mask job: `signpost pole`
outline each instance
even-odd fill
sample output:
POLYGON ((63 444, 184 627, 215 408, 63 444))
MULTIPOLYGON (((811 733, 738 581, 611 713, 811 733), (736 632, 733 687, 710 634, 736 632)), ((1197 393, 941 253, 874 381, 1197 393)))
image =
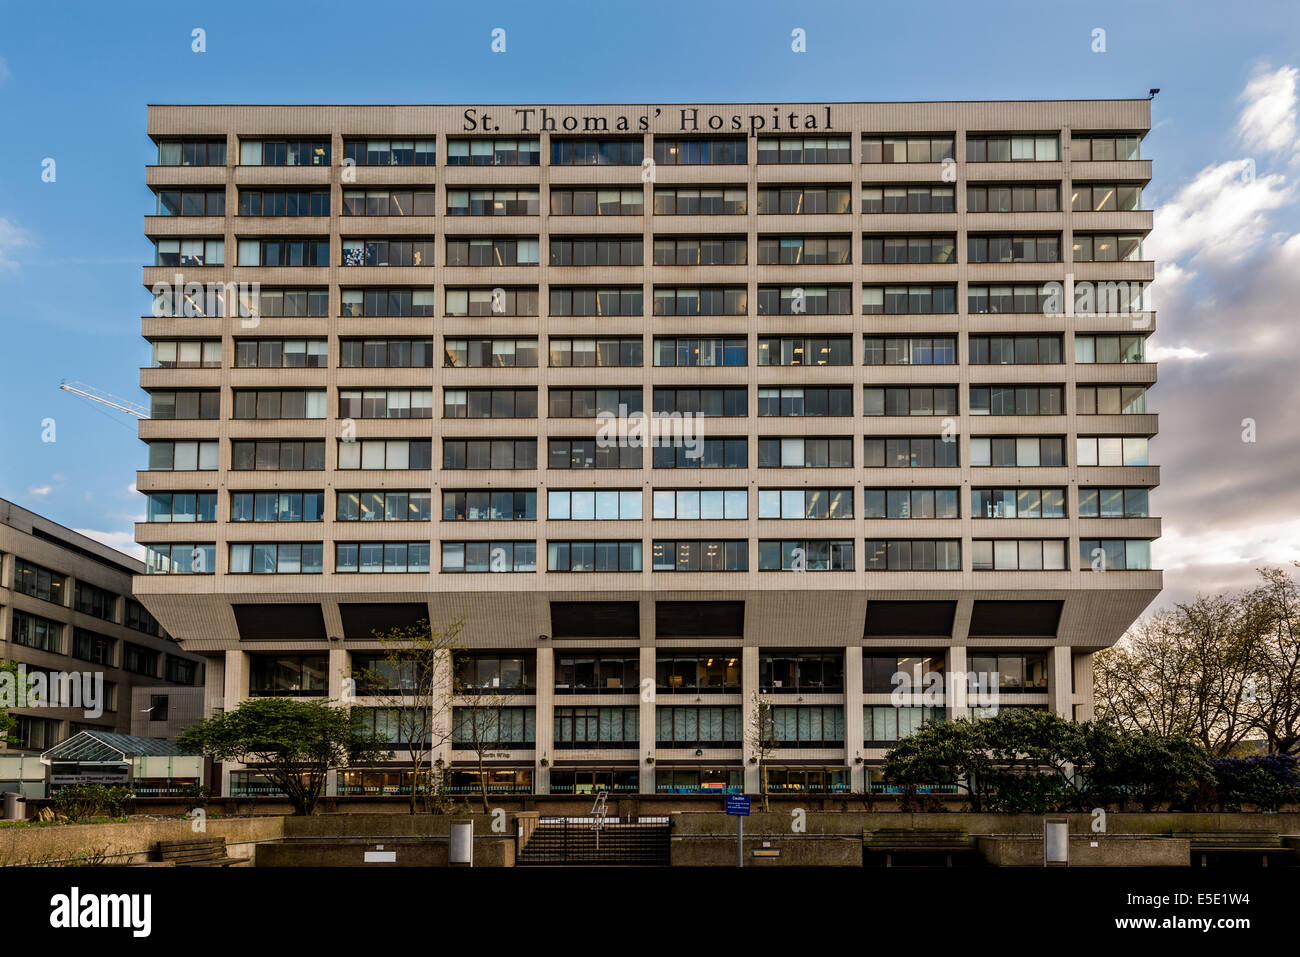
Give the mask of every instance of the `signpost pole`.
POLYGON ((743 867, 743 820, 750 812, 750 798, 746 795, 728 795, 725 800, 725 807, 726 815, 737 817, 737 867, 743 867))
POLYGON ((743 868, 743 826, 744 816, 736 815, 737 825, 737 868, 743 868))

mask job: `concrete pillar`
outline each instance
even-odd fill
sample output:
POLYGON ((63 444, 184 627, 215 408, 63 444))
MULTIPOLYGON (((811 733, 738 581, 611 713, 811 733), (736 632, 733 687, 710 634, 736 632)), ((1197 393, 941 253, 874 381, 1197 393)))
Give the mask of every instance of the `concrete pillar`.
POLYGON ((968 702, 966 701, 967 683, 965 678, 968 668, 967 648, 963 646, 955 646, 948 649, 945 681, 946 719, 951 721, 961 717, 969 718, 968 702))
MULTIPOLYGON (((248 697, 249 691, 250 670, 248 654, 241 649, 228 649, 225 653, 224 667, 222 676, 223 684, 222 705, 223 711, 233 711, 248 697)), ((230 794, 230 775, 232 768, 232 762, 221 762, 221 785, 223 794, 230 794)))
MULTIPOLYGON (((333 702, 337 701, 347 707, 353 702, 344 698, 345 687, 351 688, 344 682, 351 678, 351 654, 336 643, 331 643, 328 653, 328 699, 333 702)), ((339 795, 339 771, 332 770, 327 773, 325 795, 335 796, 339 795)))
POLYGON ((534 794, 549 793, 550 764, 554 763, 554 705, 555 671, 554 649, 550 645, 538 646, 536 660, 535 752, 534 781, 534 794), (548 762, 547 767, 541 764, 544 757, 548 762))
POLYGON ((1095 721, 1094 660, 1094 653, 1082 653, 1073 657, 1074 695, 1077 721, 1095 721))
POLYGON ((454 658, 449 651, 442 663, 436 669, 434 686, 431 690, 431 700, 434 712, 432 731, 432 740, 434 744, 430 754, 430 766, 432 772, 440 759, 444 767, 450 767, 452 755, 451 733, 453 716, 452 695, 454 684, 454 658))
POLYGON ((845 648, 844 661, 844 701, 845 753, 846 763, 850 770, 851 791, 862 794, 865 790, 865 766, 857 760, 862 752, 865 738, 863 700, 863 651, 861 645, 855 644, 845 648))
POLYGON ((1055 646, 1050 649, 1049 658, 1048 692, 1050 710, 1058 715, 1073 720, 1072 692, 1071 688, 1072 650, 1069 646, 1055 646))
POLYGON ((641 646, 639 650, 640 685, 638 689, 639 709, 638 790, 640 794, 655 794, 655 765, 647 762, 647 758, 656 756, 656 703, 657 658, 655 646, 641 646))
POLYGON ((744 646, 742 650, 742 707, 741 711, 744 742, 742 754, 744 789, 745 793, 753 795, 761 794, 761 782, 760 769, 758 763, 751 763, 751 759, 758 757, 753 741, 757 711, 756 704, 756 696, 759 690, 759 648, 755 646, 744 646))

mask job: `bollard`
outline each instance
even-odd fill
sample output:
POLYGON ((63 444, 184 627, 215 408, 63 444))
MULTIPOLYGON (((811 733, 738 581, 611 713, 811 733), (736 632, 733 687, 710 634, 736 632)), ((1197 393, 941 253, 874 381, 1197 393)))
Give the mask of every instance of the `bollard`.
POLYGON ((4 798, 4 818, 8 820, 24 820, 26 815, 25 806, 25 800, 24 796, 17 792, 5 792, 3 796, 4 798))
POLYGON ((473 821, 468 821, 451 823, 449 843, 448 858, 448 866, 473 866, 473 821))

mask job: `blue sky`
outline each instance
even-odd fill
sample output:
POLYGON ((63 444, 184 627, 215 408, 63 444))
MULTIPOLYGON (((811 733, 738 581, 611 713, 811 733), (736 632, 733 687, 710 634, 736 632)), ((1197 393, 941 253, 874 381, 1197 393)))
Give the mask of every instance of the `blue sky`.
POLYGON ((154 207, 143 170, 157 155, 144 131, 146 103, 339 103, 648 102, 1127 98, 1160 87, 1143 156, 1155 160, 1156 179, 1145 195, 1146 206, 1162 204, 1151 246, 1162 249, 1159 346, 1171 351, 1152 402, 1163 417, 1154 455, 1165 468, 1155 510, 1165 517, 1166 538, 1156 550, 1171 595, 1246 581, 1259 563, 1300 557, 1295 485, 1297 425, 1293 322, 1300 249, 1296 225, 1296 65, 1300 63, 1300 6, 1293 2, 951 3, 680 3, 263 3, 0 3, 0 117, 7 147, 0 151, 0 376, 0 495, 124 548, 144 501, 129 489, 146 456, 131 420, 56 390, 64 376, 143 403, 136 370, 148 361, 138 319, 149 307, 140 267, 153 258, 141 218, 154 207), (1248 415, 1259 420, 1259 443, 1244 447, 1233 423, 1248 415), (789 35, 796 26, 807 31, 807 53, 792 54, 789 35), (489 50, 494 27, 506 29, 506 54, 489 50), (206 30, 206 53, 190 51, 194 27, 206 30), (56 160, 56 182, 41 182, 42 160, 56 160), (56 420, 56 442, 42 442, 42 419, 56 420), (1106 52, 1092 52, 1092 31, 1106 30, 1106 52), (1256 163, 1252 182, 1237 175, 1246 158, 1256 163))

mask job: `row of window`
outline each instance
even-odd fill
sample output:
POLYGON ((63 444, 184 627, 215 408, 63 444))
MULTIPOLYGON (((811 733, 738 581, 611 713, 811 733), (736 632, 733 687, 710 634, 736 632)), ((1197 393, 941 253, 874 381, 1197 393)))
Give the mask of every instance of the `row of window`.
MULTIPOLYGON (((14 590, 23 594, 63 606, 69 577, 21 558, 14 558, 14 590)), ((75 611, 110 622, 118 622, 118 595, 87 582, 77 581, 71 606, 75 611)), ((129 597, 124 602, 121 624, 134 630, 149 634, 161 635, 162 631, 157 622, 138 601, 129 597)))

